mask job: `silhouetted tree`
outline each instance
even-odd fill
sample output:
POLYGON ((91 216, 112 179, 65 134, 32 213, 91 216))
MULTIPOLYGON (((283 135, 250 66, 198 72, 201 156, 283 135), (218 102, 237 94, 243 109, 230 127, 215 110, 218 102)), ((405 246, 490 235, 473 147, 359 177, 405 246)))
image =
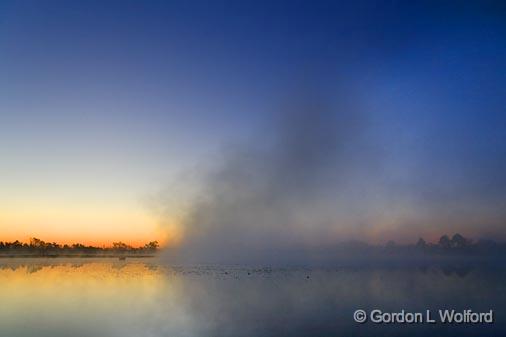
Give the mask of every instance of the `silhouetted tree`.
POLYGON ((439 242, 439 246, 442 248, 447 249, 451 248, 451 241, 447 235, 444 235, 440 238, 439 242))
POLYGON ((427 247, 427 243, 426 242, 423 238, 419 238, 416 244, 416 247, 421 249, 425 249, 427 247))
POLYGON ((122 242, 114 242, 113 245, 113 249, 118 252, 124 253, 130 250, 132 250, 132 247, 122 242))
POLYGON ((468 247, 468 246, 470 243, 470 241, 458 233, 454 235, 451 240, 451 246, 454 248, 463 248, 468 247))
POLYGON ((156 251, 159 247, 159 245, 157 241, 152 241, 147 244, 145 244, 144 249, 150 252, 152 252, 156 251))
POLYGON ((143 254, 149 253, 150 254, 155 253, 159 247, 159 245, 157 241, 150 242, 141 247, 135 248, 122 242, 115 242, 112 247, 100 247, 88 246, 78 243, 73 244, 70 246, 67 244, 61 245, 55 242, 45 242, 37 238, 31 238, 28 245, 17 240, 13 242, 0 242, 0 253, 4 254, 25 255, 32 255, 41 256, 67 254, 74 255, 90 255, 99 254, 108 255, 116 253, 143 254))

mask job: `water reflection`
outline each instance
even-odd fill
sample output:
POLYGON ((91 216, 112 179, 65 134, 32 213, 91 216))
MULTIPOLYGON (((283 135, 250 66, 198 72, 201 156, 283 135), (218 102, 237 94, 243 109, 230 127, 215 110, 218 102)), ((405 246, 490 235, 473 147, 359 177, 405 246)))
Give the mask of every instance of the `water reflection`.
POLYGON ((203 336, 355 336, 388 334, 393 336, 414 335, 505 335, 506 271, 502 268, 472 266, 350 267, 336 269, 278 268, 254 268, 211 266, 178 267, 165 265, 154 260, 133 259, 128 261, 92 259, 5 259, 0 262, 0 323, 2 336, 203 336), (376 308, 386 311, 439 309, 444 308, 483 310, 495 309, 497 321, 491 325, 375 325, 368 323, 359 326, 352 320, 352 312, 358 308, 369 310, 376 308))

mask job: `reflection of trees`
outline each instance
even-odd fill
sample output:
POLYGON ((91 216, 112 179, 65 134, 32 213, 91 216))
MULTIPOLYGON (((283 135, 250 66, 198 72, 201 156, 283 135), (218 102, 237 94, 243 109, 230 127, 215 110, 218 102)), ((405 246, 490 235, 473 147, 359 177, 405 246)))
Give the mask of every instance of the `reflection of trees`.
MULTIPOLYGON (((69 267, 73 269, 79 269, 84 267, 89 264, 102 264, 106 263, 112 270, 120 270, 128 266, 130 263, 114 262, 116 260, 108 260, 110 262, 104 262, 107 260, 88 259, 79 259, 77 263, 70 262, 70 259, 47 260, 43 259, 12 259, 0 259, 0 271, 8 271, 25 270, 27 274, 33 274, 45 269, 55 269, 63 267, 69 267)), ((144 266, 145 270, 155 271, 159 269, 158 265, 154 263, 140 263, 136 262, 134 263, 144 266)))
POLYGON ((144 264, 145 267, 149 270, 154 271, 158 270, 158 265, 154 264, 144 264))
POLYGON ((458 266, 445 266, 441 267, 441 269, 444 275, 449 276, 455 275, 461 278, 463 278, 467 276, 472 270, 473 269, 469 266, 460 266, 456 265, 458 266))
POLYGON ((45 266, 37 265, 29 265, 27 268, 27 273, 31 274, 34 273, 35 273, 43 268, 45 266))

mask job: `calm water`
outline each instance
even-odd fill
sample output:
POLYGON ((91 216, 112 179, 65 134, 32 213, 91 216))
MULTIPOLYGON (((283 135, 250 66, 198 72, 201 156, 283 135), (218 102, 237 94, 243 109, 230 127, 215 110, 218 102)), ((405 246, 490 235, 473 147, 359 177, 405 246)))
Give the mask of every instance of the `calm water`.
POLYGON ((350 267, 335 269, 282 269, 227 267, 177 267, 161 264, 155 260, 45 259, 0 259, 0 336, 12 337, 21 336, 101 336, 301 336, 417 336, 473 335, 480 336, 506 336, 506 269, 481 266, 467 267, 350 267), (359 308, 368 310, 377 308, 386 311, 440 309, 471 309, 475 311, 495 310, 495 323, 472 325, 439 324, 397 325, 358 324, 353 321, 353 312, 359 308))

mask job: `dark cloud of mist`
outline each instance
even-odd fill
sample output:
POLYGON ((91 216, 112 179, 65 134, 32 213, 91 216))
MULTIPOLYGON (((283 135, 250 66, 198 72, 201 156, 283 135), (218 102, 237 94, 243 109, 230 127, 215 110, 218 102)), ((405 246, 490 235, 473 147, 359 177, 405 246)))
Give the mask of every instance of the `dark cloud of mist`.
POLYGON ((357 231, 361 226, 355 222, 346 221, 346 217, 360 212, 361 206, 356 202, 366 194, 361 188, 361 176, 365 181, 380 164, 377 150, 371 140, 367 117, 350 94, 331 100, 318 93, 305 90, 285 104, 273 118, 275 127, 247 144, 227 148, 221 166, 204 176, 203 187, 193 201, 188 212, 182 221, 184 237, 180 247, 169 250, 167 254, 182 261, 201 262, 279 262, 304 259, 307 254, 311 254, 311 247, 334 241, 336 228, 340 231, 357 231))
MULTIPOLYGON (((166 250, 166 257, 182 263, 245 263, 272 264, 326 262, 336 258, 336 254, 353 256, 364 249, 357 241, 377 243, 392 240, 415 242, 420 235, 429 241, 436 240, 443 234, 459 233, 472 238, 486 237, 501 240, 504 232, 504 185, 500 183, 490 188, 490 181, 503 182, 496 169, 504 162, 502 158, 487 156, 486 168, 493 168, 493 174, 485 177, 467 169, 482 157, 470 151, 447 151, 448 144, 479 145, 474 139, 462 137, 452 125, 445 125, 443 134, 427 133, 426 137, 431 137, 424 146, 415 146, 393 130, 390 138, 381 137, 391 129, 382 121, 381 111, 373 113, 350 88, 341 88, 338 95, 315 90, 301 90, 282 102, 281 106, 266 122, 265 130, 255 133, 255 138, 243 143, 228 145, 224 150, 217 166, 212 169, 196 169, 195 174, 186 174, 158 201, 165 205, 184 204, 185 211, 178 214, 179 225, 182 229, 182 240, 179 245, 166 250), (443 158, 439 156, 441 151, 449 153, 443 158), (191 196, 185 195, 187 189, 192 189, 191 196), (490 191, 501 191, 489 197, 490 191), (401 147, 405 152, 393 152, 401 147), (443 137, 445 143, 437 141, 443 137)), ((174 211, 165 211, 167 218, 174 217, 174 211)), ((471 122, 467 127, 473 129, 471 122)))

